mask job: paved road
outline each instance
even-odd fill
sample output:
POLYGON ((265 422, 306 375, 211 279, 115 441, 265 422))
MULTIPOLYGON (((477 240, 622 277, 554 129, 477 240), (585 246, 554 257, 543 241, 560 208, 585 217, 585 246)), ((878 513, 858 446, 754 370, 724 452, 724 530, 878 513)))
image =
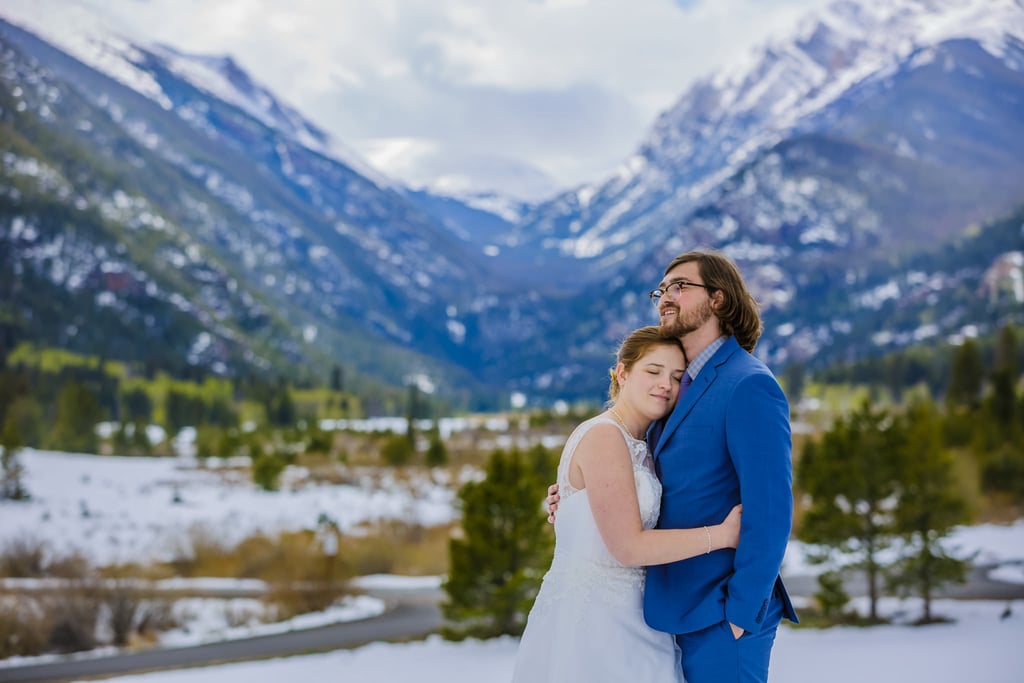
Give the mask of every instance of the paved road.
MULTIPOLYGON (((377 641, 400 641, 418 638, 438 630, 442 623, 442 616, 438 605, 441 595, 440 591, 408 592, 369 591, 378 597, 386 599, 392 607, 384 614, 373 618, 312 629, 190 647, 154 650, 89 659, 16 667, 0 668, 0 683, 34 683, 92 679, 124 674, 309 653, 354 647, 377 641)), ((973 570, 966 585, 945 587, 936 597, 963 599, 1024 600, 1024 585, 991 581, 986 574, 990 568, 982 566, 973 570)), ((815 577, 798 576, 785 579, 792 595, 812 595, 818 588, 815 577)), ((862 575, 853 574, 847 579, 846 588, 851 596, 864 595, 866 586, 862 575)))
POLYGON ((442 622, 442 615, 435 601, 410 599, 399 602, 385 614, 373 618, 311 629, 190 647, 151 650, 91 659, 55 662, 30 666, 0 668, 0 683, 31 683, 79 680, 140 672, 309 653, 354 647, 376 641, 398 641, 420 637, 437 630, 442 622))
MULTIPOLYGON (((995 600, 1024 600, 1024 584, 999 582, 989 578, 988 574, 992 569, 993 565, 981 565, 971 568, 966 584, 945 586, 933 596, 937 598, 995 600)), ((786 588, 792 595, 813 596, 818 590, 817 578, 812 576, 785 577, 786 588)), ((844 576, 844 588, 851 597, 867 595, 867 582, 863 572, 851 572, 844 576)), ((879 589, 885 591, 884 583, 879 583, 879 589)))

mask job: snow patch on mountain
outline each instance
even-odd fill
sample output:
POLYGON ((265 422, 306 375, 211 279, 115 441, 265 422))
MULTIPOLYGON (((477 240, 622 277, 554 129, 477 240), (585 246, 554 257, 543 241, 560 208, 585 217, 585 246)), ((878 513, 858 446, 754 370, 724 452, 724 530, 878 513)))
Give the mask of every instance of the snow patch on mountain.
MULTIPOLYGON (((1015 71, 1024 70, 1024 0, 840 0, 808 14, 791 32, 747 52, 732 64, 693 83, 673 107, 660 115, 637 153, 604 180, 578 188, 542 206, 515 229, 515 238, 522 243, 536 243, 588 263, 588 269, 638 234, 654 242, 668 241, 678 223, 703 204, 714 200, 721 187, 758 156, 794 134, 827 130, 841 109, 840 102, 866 83, 881 81, 909 67, 925 65, 936 59, 936 46, 956 38, 974 41, 1015 71)), ((842 237, 828 226, 804 234, 804 243, 840 242, 842 237)), ((917 158, 920 152, 905 138, 890 142, 907 159, 917 158)), ((924 140, 934 140, 934 130, 922 128, 924 140)))
MULTIPOLYGON (((342 163, 383 189, 396 187, 394 182, 363 160, 359 154, 308 121, 294 108, 284 105, 265 87, 257 83, 229 56, 191 55, 166 45, 149 45, 124 37, 130 33, 112 14, 86 0, 6 0, 0 8, 1 16, 44 39, 73 57, 170 110, 174 105, 152 73, 143 67, 145 51, 161 59, 170 71, 199 89, 240 109, 272 129, 282 133, 307 149, 342 163)), ((191 110, 182 107, 177 113, 192 124, 201 119, 191 110)))

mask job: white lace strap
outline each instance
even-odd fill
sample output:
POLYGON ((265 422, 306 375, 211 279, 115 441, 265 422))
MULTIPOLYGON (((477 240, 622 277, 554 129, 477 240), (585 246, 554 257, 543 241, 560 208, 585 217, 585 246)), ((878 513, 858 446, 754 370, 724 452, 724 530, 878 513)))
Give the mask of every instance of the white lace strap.
POLYGON ((569 483, 568 474, 572 458, 576 449, 586 433, 596 424, 612 424, 621 433, 630 452, 633 463, 637 464, 643 462, 643 456, 637 453, 636 444, 640 443, 646 454, 646 447, 645 442, 638 442, 629 435, 622 426, 612 419, 604 415, 598 415, 582 423, 572 432, 563 449, 557 472, 557 480, 561 497, 564 498, 578 490, 569 483))

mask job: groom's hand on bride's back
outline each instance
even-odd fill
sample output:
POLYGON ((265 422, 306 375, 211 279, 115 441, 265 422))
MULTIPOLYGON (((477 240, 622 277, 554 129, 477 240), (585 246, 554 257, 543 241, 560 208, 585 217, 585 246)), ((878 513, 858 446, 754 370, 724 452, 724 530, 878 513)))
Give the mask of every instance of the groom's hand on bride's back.
POLYGON ((548 496, 546 500, 547 504, 547 509, 549 513, 547 520, 548 522, 553 524, 555 520, 555 514, 557 510, 560 497, 558 494, 558 483, 549 486, 548 491, 548 496))

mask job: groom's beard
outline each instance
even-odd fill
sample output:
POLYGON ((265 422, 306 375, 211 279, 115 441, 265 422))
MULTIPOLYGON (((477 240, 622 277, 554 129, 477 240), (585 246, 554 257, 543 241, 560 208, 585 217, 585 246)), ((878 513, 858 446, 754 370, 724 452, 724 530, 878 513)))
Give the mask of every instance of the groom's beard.
POLYGON ((676 306, 677 314, 670 321, 662 324, 662 330, 669 335, 680 338, 700 328, 712 318, 714 314, 710 300, 704 300, 697 308, 686 311, 676 306))

